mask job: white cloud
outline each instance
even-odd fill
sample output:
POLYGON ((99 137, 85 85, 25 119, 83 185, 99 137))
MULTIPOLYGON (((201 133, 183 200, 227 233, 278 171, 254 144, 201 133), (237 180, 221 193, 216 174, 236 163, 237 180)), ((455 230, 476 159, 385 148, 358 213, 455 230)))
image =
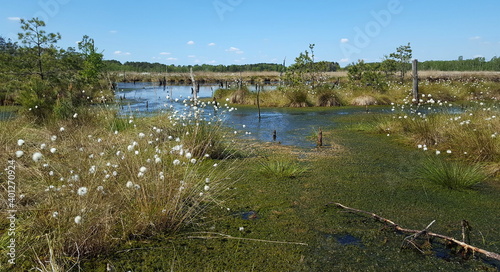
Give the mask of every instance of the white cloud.
POLYGON ((345 63, 349 62, 349 59, 348 58, 344 58, 340 60, 341 63, 345 63))
POLYGON ((196 56, 194 55, 189 55, 186 57, 191 58, 196 58, 196 56))
POLYGON ((187 44, 189 45, 193 45, 196 43, 193 41, 188 41, 187 44))
POLYGON ((482 38, 479 36, 473 36, 475 37, 470 37, 469 40, 478 40, 482 38))
POLYGON ((210 63, 208 64, 214 64, 218 62, 216 60, 212 60, 208 62, 210 63))
POLYGON ((340 39, 340 42, 343 43, 348 43, 349 41, 349 39, 345 38, 340 39))
POLYGON ((178 59, 179 58, 170 57, 166 59, 172 61, 177 61, 178 59))
POLYGON ((19 21, 22 19, 19 17, 8 17, 7 19, 11 21, 19 21))
POLYGON ((111 34, 115 34, 119 32, 115 30, 114 30, 110 30, 109 33, 111 34))
POLYGON ((229 52, 233 52, 237 54, 242 54, 245 52, 243 51, 238 48, 234 47, 231 47, 225 51, 229 52))
POLYGON ((215 46, 216 44, 212 42, 213 43, 209 43, 208 46, 215 46))
POLYGON ((169 52, 162 52, 158 54, 162 55, 171 55, 171 53, 169 52))
POLYGON ((115 56, 116 55, 125 56, 131 55, 131 53, 129 52, 124 52, 117 50, 118 51, 114 51, 115 56))

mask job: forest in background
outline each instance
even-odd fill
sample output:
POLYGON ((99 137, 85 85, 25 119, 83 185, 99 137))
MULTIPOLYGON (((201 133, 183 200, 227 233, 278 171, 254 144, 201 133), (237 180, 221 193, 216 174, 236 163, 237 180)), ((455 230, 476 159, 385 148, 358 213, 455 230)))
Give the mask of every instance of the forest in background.
MULTIPOLYGON (((175 73, 187 73, 192 68, 194 72, 257 72, 268 71, 281 72, 285 70, 286 66, 282 64, 270 63, 247 64, 237 65, 212 65, 208 64, 184 65, 170 65, 162 64, 157 62, 153 63, 147 62, 137 62, 129 61, 122 63, 116 60, 103 60, 107 71, 146 72, 155 72, 160 73, 165 71, 175 73)), ((438 60, 424 61, 419 64, 419 70, 450 71, 500 71, 500 58, 496 56, 488 61, 483 57, 479 57, 471 59, 465 59, 461 56, 456 60, 438 60)), ((333 72, 348 69, 351 64, 344 68, 340 67, 339 63, 335 62, 322 61, 316 63, 322 72, 333 72)), ((375 65, 380 63, 371 63, 375 65)))

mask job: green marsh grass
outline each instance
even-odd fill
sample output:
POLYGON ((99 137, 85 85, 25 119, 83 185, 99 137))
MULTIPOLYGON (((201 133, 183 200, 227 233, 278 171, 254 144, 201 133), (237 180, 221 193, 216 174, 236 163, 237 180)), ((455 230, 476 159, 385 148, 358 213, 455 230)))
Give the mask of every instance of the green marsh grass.
POLYGON ((464 163, 444 160, 440 158, 432 158, 425 161, 422 167, 422 178, 425 180, 449 189, 461 190, 470 189, 476 185, 483 182, 487 179, 487 175, 484 172, 483 168, 476 164, 468 165, 464 163))
POLYGON ((261 160, 258 166, 258 172, 265 176, 272 177, 280 179, 287 178, 296 178, 307 170, 305 167, 294 161, 281 158, 268 158, 270 159, 261 160))

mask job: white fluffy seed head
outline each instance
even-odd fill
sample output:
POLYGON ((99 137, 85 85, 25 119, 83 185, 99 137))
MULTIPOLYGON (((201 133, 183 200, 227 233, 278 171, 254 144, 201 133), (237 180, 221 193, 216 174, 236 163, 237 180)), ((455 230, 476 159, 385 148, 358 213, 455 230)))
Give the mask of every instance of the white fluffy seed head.
POLYGON ((86 193, 87 195, 88 189, 85 187, 81 187, 77 190, 77 194, 80 196, 84 196, 86 193))
POLYGON ((19 158, 23 156, 24 154, 24 152, 19 150, 20 151, 16 151, 15 153, 17 158, 19 158))
POLYGON ((39 152, 35 152, 32 156, 33 161, 37 162, 41 160, 43 157, 43 155, 39 152))

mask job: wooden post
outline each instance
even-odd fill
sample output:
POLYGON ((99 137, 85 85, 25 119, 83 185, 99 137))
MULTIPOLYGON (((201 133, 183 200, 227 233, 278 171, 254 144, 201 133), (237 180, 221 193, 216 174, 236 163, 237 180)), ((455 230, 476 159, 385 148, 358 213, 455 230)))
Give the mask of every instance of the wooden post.
POLYGON ((191 67, 190 69, 190 75, 192 82, 193 86, 192 90, 193 94, 193 98, 196 104, 198 91, 199 86, 197 86, 192 69, 191 67))
POLYGON ((276 141, 277 135, 276 129, 275 131, 274 129, 273 136, 273 141, 276 141))
POLYGON ((239 73, 240 77, 238 82, 239 86, 238 84, 238 90, 241 90, 242 86, 242 80, 243 82, 241 70, 239 73))
POLYGON ((283 73, 286 68, 285 69, 286 65, 286 57, 285 57, 283 62, 283 66, 281 70, 280 68, 280 84, 278 85, 282 86, 283 81, 282 77, 283 73))
POLYGON ((461 222, 462 228, 462 242, 469 244, 470 244, 470 233, 472 229, 470 226, 468 221, 466 220, 462 220, 462 224, 461 222))
POLYGON ((318 141, 317 143, 320 148, 323 144, 323 135, 321 127, 319 130, 318 137, 318 141))
POLYGON ((261 116, 260 103, 260 87, 261 86, 257 85, 257 99, 258 113, 258 117, 259 121, 261 120, 261 116))
POLYGON ((413 95, 414 103, 418 103, 418 64, 418 60, 416 59, 414 59, 412 63, 412 67, 413 83, 413 95))

